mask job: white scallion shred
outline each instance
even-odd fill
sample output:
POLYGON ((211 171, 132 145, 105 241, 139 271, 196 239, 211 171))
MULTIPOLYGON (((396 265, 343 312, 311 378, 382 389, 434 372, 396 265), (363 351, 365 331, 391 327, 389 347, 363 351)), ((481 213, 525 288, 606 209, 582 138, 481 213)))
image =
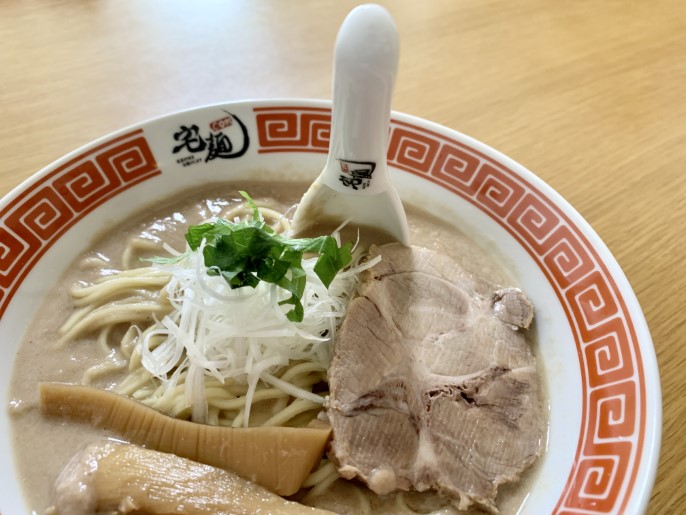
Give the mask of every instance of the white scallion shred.
POLYGON ((243 426, 248 427, 252 397, 259 379, 296 397, 322 403, 324 398, 280 379, 273 374, 292 361, 309 361, 328 369, 331 358, 331 346, 355 288, 358 274, 376 264, 381 257, 348 268, 338 273, 327 290, 313 270, 317 258, 303 259, 302 265, 308 277, 302 300, 304 315, 302 322, 290 322, 286 316, 291 306, 278 304, 291 294, 276 286, 261 281, 256 288, 246 287, 232 290, 222 277, 208 275, 204 264, 201 246, 197 251, 187 253, 177 263, 153 265, 171 274, 167 290, 173 308, 140 343, 143 366, 161 381, 168 392, 175 387, 181 374, 186 371, 184 395, 191 408, 193 421, 206 422, 208 410, 204 384, 204 376, 212 376, 223 383, 229 379, 248 386, 243 426), (162 343, 154 346, 160 335, 165 339, 162 343))

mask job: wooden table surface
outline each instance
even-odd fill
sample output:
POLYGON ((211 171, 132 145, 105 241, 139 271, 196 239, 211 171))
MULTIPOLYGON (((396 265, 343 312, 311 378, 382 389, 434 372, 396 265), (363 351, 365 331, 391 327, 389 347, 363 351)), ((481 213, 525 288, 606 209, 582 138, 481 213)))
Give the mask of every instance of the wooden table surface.
MULTIPOLYGON (((686 191, 686 11, 681 0, 666 1, 586 0, 573 2, 470 0, 415 1, 384 1, 397 22, 401 40, 401 55, 393 108, 455 128, 493 146, 534 171, 575 206, 609 246, 631 282, 649 322, 660 367, 664 402, 663 448, 649 513, 686 513, 684 426, 686 419, 686 395, 681 391, 686 341, 685 265, 686 191)), ((0 195, 62 155, 102 135, 145 119, 202 104, 249 98, 290 97, 331 98, 331 55, 337 27, 356 1, 304 1, 285 2, 261 0, 188 2, 156 0, 62 1, 4 0, 0 5, 0 195)))

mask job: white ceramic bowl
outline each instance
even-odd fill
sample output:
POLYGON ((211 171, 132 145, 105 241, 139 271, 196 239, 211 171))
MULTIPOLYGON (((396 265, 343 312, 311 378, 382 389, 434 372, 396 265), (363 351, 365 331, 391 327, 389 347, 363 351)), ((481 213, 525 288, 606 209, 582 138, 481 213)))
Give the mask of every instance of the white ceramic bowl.
MULTIPOLYGON (((550 419, 548 444, 536 482, 523 507, 523 513, 642 513, 647 506, 657 467, 661 430, 661 400, 658 370, 649 331, 633 291, 611 253, 587 223, 565 200, 528 170, 489 147, 448 128, 400 113, 393 113, 388 156, 392 177, 403 199, 435 213, 453 217, 465 231, 505 258, 536 306, 539 352, 549 389, 550 419)), ((322 101, 278 100, 232 103, 195 109, 152 120, 100 139, 68 155, 32 176, 0 201, 0 398, 6 403, 14 354, 41 298, 53 282, 95 235, 144 206, 204 182, 250 178, 313 179, 323 167, 328 146, 330 104, 322 101), (217 144, 195 152, 194 141, 178 133, 195 128, 201 137, 212 137, 217 144)), ((27 512, 14 471, 7 408, 0 410, 0 514, 9 515, 27 512)))

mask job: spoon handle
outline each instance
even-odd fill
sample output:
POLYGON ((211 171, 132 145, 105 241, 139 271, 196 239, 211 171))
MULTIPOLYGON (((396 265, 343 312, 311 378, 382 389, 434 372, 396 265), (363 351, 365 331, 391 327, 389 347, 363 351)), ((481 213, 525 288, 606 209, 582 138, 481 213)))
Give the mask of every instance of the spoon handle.
POLYGON ((366 4, 354 8, 344 21, 339 31, 335 45, 332 124, 328 159, 321 180, 328 186, 338 192, 365 195, 373 195, 387 190, 391 187, 386 164, 391 102, 398 64, 399 47, 397 29, 390 14, 380 5, 366 4))

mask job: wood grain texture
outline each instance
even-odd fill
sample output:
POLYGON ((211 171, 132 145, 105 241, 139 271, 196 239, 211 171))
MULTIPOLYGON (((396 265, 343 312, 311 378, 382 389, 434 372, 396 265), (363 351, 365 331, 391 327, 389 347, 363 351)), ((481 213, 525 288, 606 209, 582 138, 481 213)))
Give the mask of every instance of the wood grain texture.
MULTIPOLYGON (((575 2, 470 0, 382 1, 394 15, 400 31, 401 57, 393 108, 447 125, 488 143, 534 171, 574 205, 612 250, 635 290, 650 326, 660 367, 664 400, 664 427, 661 463, 649 511, 656 514, 686 512, 684 427, 686 399, 682 393, 686 355, 686 304, 680 294, 686 290, 684 228, 686 221, 686 10, 682 1, 580 0, 575 2)), ((261 0, 188 2, 155 0, 64 1, 4 0, 0 6, 0 194, 4 194, 31 174, 62 155, 102 135, 147 118, 203 104, 249 98, 286 97, 330 98, 331 54, 338 25, 355 2, 306 0, 287 2, 261 0)))

